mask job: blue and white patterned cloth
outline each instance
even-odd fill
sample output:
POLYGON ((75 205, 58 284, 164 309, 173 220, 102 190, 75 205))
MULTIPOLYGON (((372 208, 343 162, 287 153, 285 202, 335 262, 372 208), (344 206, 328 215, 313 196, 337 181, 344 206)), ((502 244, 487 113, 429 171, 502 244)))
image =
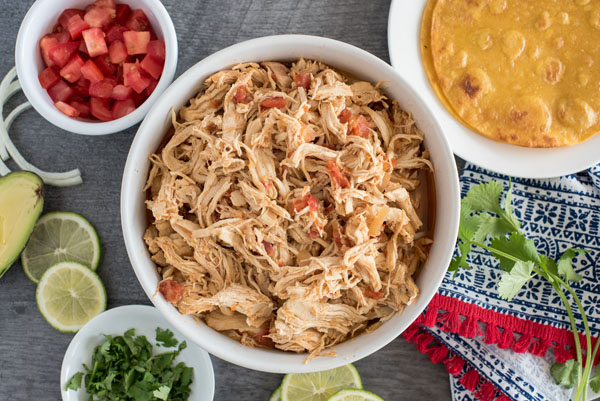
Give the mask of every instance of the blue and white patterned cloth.
MULTIPOLYGON (((553 258, 558 258, 568 247, 587 249, 591 252, 579 257, 574 263, 576 271, 585 278, 573 286, 586 309, 593 336, 597 336, 600 331, 600 265, 598 261, 600 254, 600 164, 584 172, 559 178, 543 180, 512 179, 513 191, 513 204, 516 216, 522 223, 522 229, 526 236, 534 240, 539 251, 553 258)), ((436 339, 475 367, 481 375, 514 400, 559 401, 568 400, 570 393, 555 385, 549 372, 553 359, 551 350, 544 358, 501 349, 494 345, 485 345, 481 337, 469 339, 434 327, 427 329, 436 339)), ((567 313, 551 286, 542 280, 535 278, 528 283, 510 303, 498 297, 497 284, 502 272, 494 258, 485 253, 477 251, 469 261, 473 270, 463 270, 453 279, 449 273, 439 289, 439 294, 523 319, 570 330, 567 313)), ((474 185, 496 179, 508 189, 509 181, 508 177, 486 171, 467 163, 461 177, 462 196, 474 185)), ((455 379, 451 378, 454 401, 470 401, 476 398, 455 379)), ((577 321, 581 321, 579 313, 575 313, 577 321)))

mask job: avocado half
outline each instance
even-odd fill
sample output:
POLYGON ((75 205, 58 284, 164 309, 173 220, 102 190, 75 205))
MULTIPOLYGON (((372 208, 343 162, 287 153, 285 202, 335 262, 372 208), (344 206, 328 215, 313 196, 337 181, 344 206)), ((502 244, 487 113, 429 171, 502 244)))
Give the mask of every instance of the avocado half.
POLYGON ((18 171, 0 178, 0 278, 7 271, 24 248, 43 209, 43 180, 37 175, 27 171, 18 171))

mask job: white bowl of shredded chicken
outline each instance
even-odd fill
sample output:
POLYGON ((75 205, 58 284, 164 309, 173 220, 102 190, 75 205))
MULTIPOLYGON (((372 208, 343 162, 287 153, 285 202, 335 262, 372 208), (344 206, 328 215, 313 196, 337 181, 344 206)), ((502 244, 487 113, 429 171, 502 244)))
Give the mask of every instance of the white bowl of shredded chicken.
POLYGON ((459 193, 455 162, 443 132, 416 92, 385 62, 351 45, 328 39, 297 34, 255 39, 226 48, 197 63, 172 84, 157 101, 142 124, 132 144, 123 175, 121 206, 123 234, 132 266, 147 295, 168 320, 189 339, 216 356, 246 368, 279 373, 318 371, 344 365, 373 353, 400 335, 422 312, 438 288, 452 255, 458 229, 459 193))

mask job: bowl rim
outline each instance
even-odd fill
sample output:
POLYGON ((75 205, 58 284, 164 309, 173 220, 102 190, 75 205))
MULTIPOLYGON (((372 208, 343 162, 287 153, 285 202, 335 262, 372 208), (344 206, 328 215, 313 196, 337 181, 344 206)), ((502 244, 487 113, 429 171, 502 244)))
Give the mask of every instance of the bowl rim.
POLYGON ((422 63, 420 48, 420 35, 423 12, 428 0, 416 0, 409 2, 398 0, 392 0, 389 11, 387 29, 388 50, 392 66, 402 75, 421 93, 421 97, 443 127, 451 145, 452 151, 459 157, 469 162, 497 173, 514 177, 538 179, 551 178, 580 172, 593 166, 600 161, 600 154, 596 150, 600 144, 600 132, 580 143, 569 146, 550 148, 529 148, 496 141, 476 132, 456 119, 441 102, 431 85, 422 63))
MULTIPOLYGON (((399 336, 422 312, 436 292, 444 277, 446 267, 437 275, 428 292, 420 292, 418 303, 421 310, 412 309, 396 315, 408 320, 404 328, 386 336, 381 335, 377 342, 357 349, 349 355, 342 355, 322 361, 316 358, 308 364, 304 364, 305 354, 294 354, 246 347, 209 328, 202 323, 198 324, 189 316, 183 316, 170 304, 161 297, 156 297, 156 288, 150 288, 150 273, 144 271, 146 267, 143 259, 147 254, 147 249, 143 252, 138 246, 143 240, 134 236, 131 228, 138 220, 132 211, 138 189, 136 175, 141 171, 132 163, 140 157, 137 153, 145 152, 144 142, 156 136, 156 121, 164 111, 173 106, 167 103, 171 93, 175 94, 182 88, 189 85, 190 78, 202 79, 214 71, 202 71, 214 60, 218 60, 230 54, 237 54, 240 49, 248 51, 276 43, 282 45, 291 46, 300 44, 314 48, 333 47, 339 54, 350 53, 377 65, 401 84, 412 104, 417 103, 427 116, 427 124, 434 128, 437 141, 440 148, 439 152, 448 166, 448 171, 443 177, 448 179, 447 192, 454 198, 448 201, 447 231, 444 235, 450 234, 452 241, 438 246, 445 262, 449 262, 452 256, 458 227, 460 193, 458 181, 458 175, 450 147, 441 127, 427 106, 407 82, 389 65, 375 56, 352 45, 332 39, 306 35, 275 35, 253 39, 230 46, 217 52, 193 65, 176 80, 156 103, 138 130, 130 149, 124 169, 121 191, 121 220, 124 239, 128 255, 135 273, 142 287, 150 299, 168 321, 188 338, 214 355, 231 363, 251 369, 276 373, 292 373, 311 372, 338 367, 365 357, 380 349, 399 336), (238 346, 250 351, 253 357, 246 356, 240 347, 237 353, 230 351, 238 346), (216 335, 226 338, 230 343, 223 340, 221 345, 228 345, 218 348, 216 335), (202 338, 199 334, 207 328, 214 334, 207 334, 208 338, 202 338)), ((358 336, 339 345, 349 343, 363 336, 358 336)), ((219 68, 228 68, 227 64, 219 68)), ((249 61, 245 59, 237 62, 249 61)))
MULTIPOLYGON (((30 58, 26 41, 29 39, 29 32, 31 25, 39 23, 38 16, 42 14, 50 7, 55 7, 50 0, 36 0, 30 8, 21 23, 17 36, 15 48, 15 61, 18 78, 23 92, 33 107, 41 116, 52 124, 60 128, 79 135, 95 136, 113 134, 124 130, 134 125, 142 120, 155 102, 171 83, 175 75, 178 57, 178 45, 176 31, 170 16, 160 0, 137 0, 146 4, 152 11, 158 23, 156 31, 164 37, 166 54, 162 74, 154 91, 142 104, 129 114, 118 119, 106 122, 85 121, 79 120, 66 116, 52 105, 44 100, 44 96, 48 96, 47 91, 40 86, 37 76, 40 72, 30 58), (36 71, 35 77, 28 71, 32 69, 36 71)), ((40 38, 36 38, 36 48, 40 38)))

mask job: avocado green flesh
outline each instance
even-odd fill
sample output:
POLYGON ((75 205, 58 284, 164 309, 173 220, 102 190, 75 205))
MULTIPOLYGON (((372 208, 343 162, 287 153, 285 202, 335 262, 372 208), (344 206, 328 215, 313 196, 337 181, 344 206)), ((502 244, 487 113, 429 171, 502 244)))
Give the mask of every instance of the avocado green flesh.
POLYGON ((0 278, 7 271, 24 248, 43 209, 43 197, 42 193, 43 183, 40 177, 33 173, 24 171, 10 173, 0 179, 0 278))

